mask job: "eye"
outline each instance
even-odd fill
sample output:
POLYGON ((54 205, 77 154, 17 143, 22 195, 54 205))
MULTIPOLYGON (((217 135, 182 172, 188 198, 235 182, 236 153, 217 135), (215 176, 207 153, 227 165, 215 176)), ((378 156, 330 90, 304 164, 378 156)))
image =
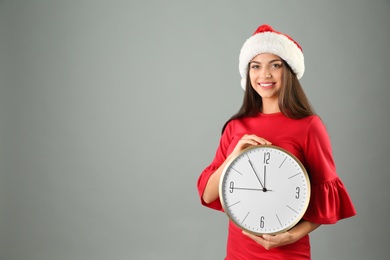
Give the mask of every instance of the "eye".
POLYGON ((274 63, 270 66, 273 68, 281 68, 282 66, 283 65, 278 63, 274 63))
POLYGON ((260 66, 256 64, 253 64, 249 67, 252 69, 258 69, 260 66))

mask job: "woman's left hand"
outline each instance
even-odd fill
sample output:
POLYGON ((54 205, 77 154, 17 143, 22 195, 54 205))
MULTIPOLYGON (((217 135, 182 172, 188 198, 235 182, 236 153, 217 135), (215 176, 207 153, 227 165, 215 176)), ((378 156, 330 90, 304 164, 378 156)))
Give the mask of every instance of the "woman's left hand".
POLYGON ((272 235, 267 235, 257 236, 247 232, 243 231, 242 233, 247 236, 254 240, 256 242, 264 247, 265 249, 270 250, 270 249, 289 244, 295 242, 292 235, 288 232, 280 233, 282 234, 272 235))
POLYGON ((261 245, 268 250, 273 248, 290 244, 295 242, 312 231, 318 228, 320 224, 313 223, 305 220, 301 220, 295 227, 291 229, 286 232, 274 235, 268 235, 266 234, 261 236, 257 236, 244 231, 242 233, 252 239, 256 242, 261 245))

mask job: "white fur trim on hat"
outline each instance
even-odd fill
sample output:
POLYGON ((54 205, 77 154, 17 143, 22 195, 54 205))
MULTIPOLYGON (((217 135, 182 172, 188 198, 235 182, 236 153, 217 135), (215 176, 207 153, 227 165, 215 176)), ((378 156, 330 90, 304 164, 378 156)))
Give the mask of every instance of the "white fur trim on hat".
POLYGON ((269 25, 261 25, 251 37, 247 39, 241 49, 239 59, 239 70, 241 77, 241 86, 245 91, 246 83, 246 79, 249 62, 257 55, 263 53, 270 53, 278 56, 284 60, 291 68, 299 80, 302 77, 305 69, 304 62, 304 57, 300 46, 290 37, 275 31, 269 25))

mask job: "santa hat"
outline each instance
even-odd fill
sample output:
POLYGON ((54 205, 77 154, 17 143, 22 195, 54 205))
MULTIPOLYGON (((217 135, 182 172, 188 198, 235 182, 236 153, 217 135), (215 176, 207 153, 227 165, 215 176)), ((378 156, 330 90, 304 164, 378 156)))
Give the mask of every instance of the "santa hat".
POLYGON ((245 91, 246 85, 246 81, 248 66, 249 62, 257 55, 263 53, 270 53, 278 56, 284 60, 291 68, 299 80, 302 77, 305 69, 304 64, 304 59, 302 49, 297 42, 296 42, 289 36, 276 31, 268 25, 260 25, 251 37, 247 39, 241 49, 239 59, 239 70, 241 77, 241 86, 245 91))

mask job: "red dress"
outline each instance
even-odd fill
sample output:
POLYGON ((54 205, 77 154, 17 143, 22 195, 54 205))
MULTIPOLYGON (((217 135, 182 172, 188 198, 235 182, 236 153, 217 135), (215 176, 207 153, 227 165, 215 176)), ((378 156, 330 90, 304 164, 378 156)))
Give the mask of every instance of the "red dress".
MULTIPOLYGON (((199 177, 197 187, 202 204, 213 209, 223 211, 219 199, 207 204, 201 199, 209 177, 219 168, 244 134, 254 134, 269 141, 274 145, 286 149, 296 156, 305 167, 310 177, 311 185, 311 196, 309 205, 303 219, 317 224, 332 224, 341 219, 354 216, 356 212, 346 189, 337 174, 333 158, 330 140, 324 125, 318 116, 309 116, 302 119, 292 119, 285 116, 281 113, 269 114, 260 113, 256 116, 239 119, 230 121, 221 137, 219 146, 214 159, 210 165, 206 167, 199 177)), ((283 259, 310 259, 310 244, 308 235, 292 244, 268 250, 241 233, 241 230, 230 221, 229 224, 226 260, 283 259)))

